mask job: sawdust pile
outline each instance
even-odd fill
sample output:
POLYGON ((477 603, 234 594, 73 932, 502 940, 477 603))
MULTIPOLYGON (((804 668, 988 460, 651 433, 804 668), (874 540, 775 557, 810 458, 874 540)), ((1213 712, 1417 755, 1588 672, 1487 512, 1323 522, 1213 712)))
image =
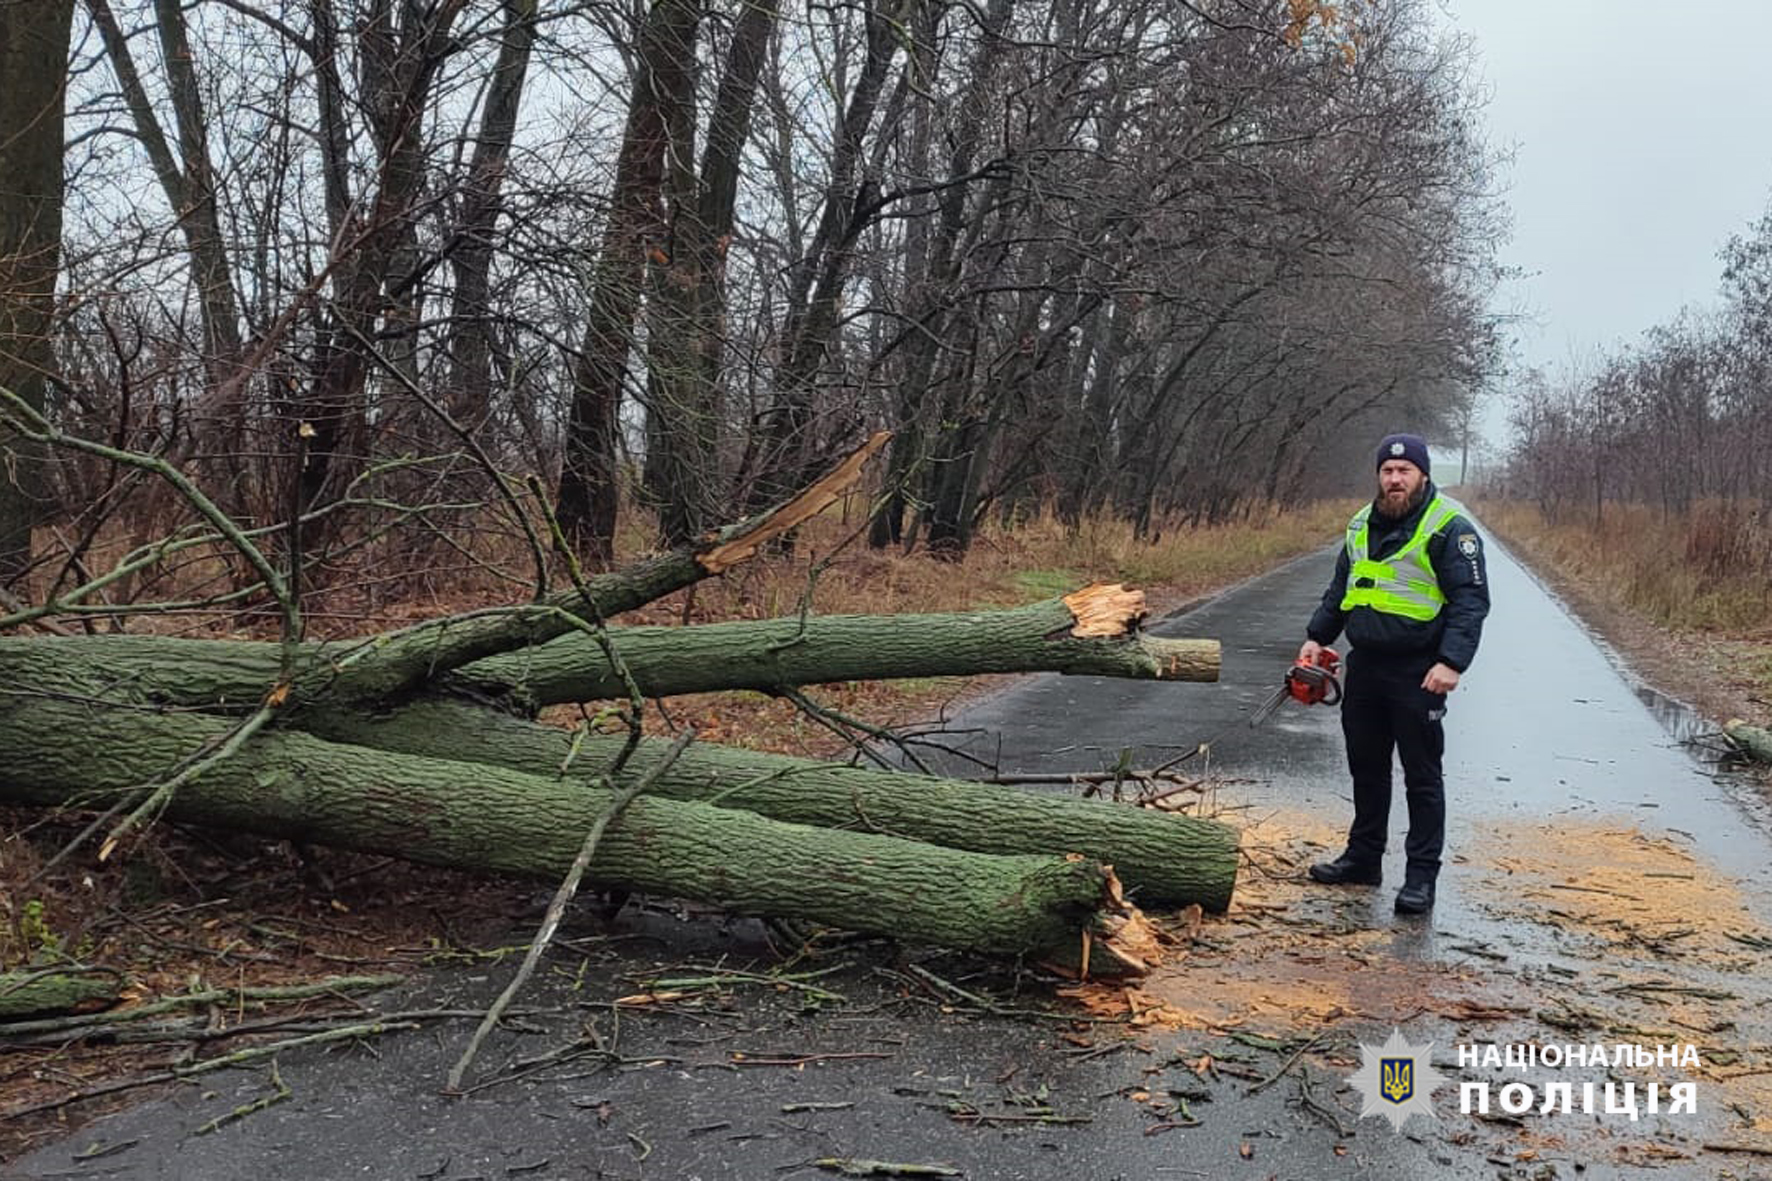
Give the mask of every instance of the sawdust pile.
POLYGON ((1670 836, 1651 835, 1629 824, 1553 822, 1490 827, 1469 853, 1471 888, 1506 906, 1511 914, 1557 928, 1607 950, 1635 949, 1659 955, 1739 956, 1752 942, 1756 921, 1738 885, 1670 836))
POLYGON ((1304 866, 1339 846, 1343 832, 1316 815, 1273 811, 1243 824, 1243 865, 1235 898, 1226 915, 1201 916, 1195 908, 1176 916, 1155 916, 1178 946, 1137 986, 1083 985, 1066 993, 1099 1015, 1127 1018, 1138 1027, 1222 1032, 1241 1029, 1275 1033, 1319 1030, 1335 1022, 1358 1020, 1396 1024, 1429 1011, 1457 1017, 1506 1003, 1480 994, 1480 970, 1399 956, 1393 945, 1399 935, 1388 923, 1373 923, 1370 896, 1323 890, 1304 881, 1304 866))

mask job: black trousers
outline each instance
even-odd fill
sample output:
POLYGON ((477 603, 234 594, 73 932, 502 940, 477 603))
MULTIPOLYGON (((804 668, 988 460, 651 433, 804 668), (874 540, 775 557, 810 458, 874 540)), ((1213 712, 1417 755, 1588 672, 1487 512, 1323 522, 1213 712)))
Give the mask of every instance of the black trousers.
POLYGON ((1434 658, 1398 658, 1355 653, 1349 653, 1341 713, 1353 788, 1355 815, 1348 835, 1347 855, 1355 861, 1377 864, 1386 848, 1392 797, 1392 755, 1395 750, 1403 768, 1409 823, 1405 845, 1408 883, 1433 883, 1439 871, 1444 840, 1445 802, 1442 766, 1446 696, 1425 691, 1420 685, 1434 658))

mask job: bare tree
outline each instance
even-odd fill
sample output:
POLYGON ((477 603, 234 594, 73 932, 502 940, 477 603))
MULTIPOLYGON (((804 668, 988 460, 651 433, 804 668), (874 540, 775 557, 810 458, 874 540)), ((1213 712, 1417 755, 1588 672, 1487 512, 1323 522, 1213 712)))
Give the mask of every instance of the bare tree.
POLYGON ((661 190, 672 145, 671 131, 686 124, 678 108, 684 102, 701 14, 701 0, 660 0, 649 12, 639 34, 631 98, 595 272, 583 343, 573 373, 573 394, 567 428, 559 496, 559 517, 576 546, 592 561, 606 562, 611 554, 620 497, 618 411, 642 297, 649 252, 662 251, 666 236, 661 190))
MULTIPOLYGON (((38 413, 46 411, 53 367, 52 332, 55 288, 60 265, 63 189, 62 161, 65 90, 72 15, 72 0, 0 0, 0 153, 0 388, 13 392, 38 413)), ((30 566, 32 527, 45 515, 41 450, 0 423, 0 588, 10 583, 30 566)))

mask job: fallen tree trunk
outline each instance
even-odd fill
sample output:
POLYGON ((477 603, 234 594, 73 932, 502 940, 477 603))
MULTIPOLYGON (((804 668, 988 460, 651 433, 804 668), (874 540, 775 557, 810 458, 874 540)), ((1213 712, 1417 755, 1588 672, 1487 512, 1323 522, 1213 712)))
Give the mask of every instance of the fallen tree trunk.
MULTIPOLYGON (((1239 864, 1238 834, 1227 825, 1156 810, 905 773, 878 771, 710 745, 691 746, 655 785, 654 794, 748 810, 793 823, 882 833, 990 854, 1076 852, 1109 864, 1141 904, 1199 905, 1216 913, 1229 905, 1239 864)), ((591 777, 612 764, 623 742, 618 738, 588 738, 574 754, 570 734, 460 702, 422 701, 381 716, 339 711, 303 718, 303 724, 336 741, 524 771, 537 777, 557 777, 570 758, 569 775, 591 777)), ((640 749, 655 752, 660 743, 650 740, 640 749)), ((626 770, 617 782, 638 774, 637 767, 626 770)))
MULTIPOLYGON (((713 624, 686 628, 640 627, 617 629, 610 634, 643 694, 657 696, 737 689, 766 690, 836 681, 1048 671, 1077 675, 1184 681, 1217 681, 1220 656, 1217 640, 1155 638, 1137 630, 1144 614, 1142 594, 1113 586, 1091 586, 1070 596, 1015 609, 893 616, 822 616, 713 624), (1112 608, 1103 611, 1098 602, 1112 599, 1112 608)), ((545 645, 484 660, 460 670, 452 684, 486 696, 516 693, 533 706, 624 697, 627 691, 596 647, 582 636, 568 636, 545 645)))
MULTIPOLYGON (((608 632, 637 686, 648 698, 734 689, 770 690, 834 681, 1046 671, 1080 675, 1183 681, 1215 681, 1221 654, 1216 640, 1158 638, 1139 632, 1144 595, 1115 586, 1095 586, 1066 597, 1008 610, 891 616, 818 616, 680 627, 619 627, 608 632)), ((144 636, 0 637, 0 680, 82 691, 105 698, 237 713, 256 706, 279 676, 280 648, 276 644, 144 636)), ((493 699, 513 698, 525 710, 556 703, 626 698, 627 689, 595 641, 575 632, 552 641, 468 664, 441 680, 439 686, 493 699)), ((307 659, 324 659, 314 644, 307 659)))
POLYGON ((0 1021, 11 1021, 50 1014, 84 1012, 114 1004, 120 998, 121 980, 113 973, 77 974, 49 969, 40 971, 24 970, 0 974, 0 1021))
MULTIPOLYGON (((1112 872, 1094 859, 1053 855, 998 856, 955 850, 873 833, 816 829, 697 802, 641 797, 610 825, 587 876, 605 885, 712 902, 744 913, 800 917, 839 927, 984 952, 1075 960, 1088 933, 1097 972, 1140 970, 1136 956, 1116 956, 1111 937, 1129 915, 1112 872)), ((166 817, 340 848, 387 853, 424 863, 558 880, 612 795, 581 780, 340 744, 296 732, 266 732, 181 786, 166 805, 166 817)), ((127 796, 191 753, 222 741, 230 727, 223 719, 12 695, 0 698, 0 803, 101 808, 127 796)), ((647 758, 635 758, 626 773, 644 774, 647 758)))
POLYGON ((1772 765, 1772 730, 1753 726, 1740 719, 1733 719, 1725 724, 1724 731, 1731 744, 1749 758, 1762 764, 1772 765))

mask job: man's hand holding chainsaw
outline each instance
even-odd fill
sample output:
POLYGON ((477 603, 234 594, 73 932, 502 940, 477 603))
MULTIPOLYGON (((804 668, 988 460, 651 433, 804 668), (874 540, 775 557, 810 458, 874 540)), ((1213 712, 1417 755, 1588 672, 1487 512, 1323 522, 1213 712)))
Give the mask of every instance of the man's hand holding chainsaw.
MULTIPOLYGON (((1430 692, 1442 695, 1452 692, 1459 685, 1460 673, 1444 663, 1436 662, 1427 670, 1420 687, 1430 692)), ((1300 648, 1297 659, 1300 664, 1315 665, 1319 663, 1319 656, 1324 647, 1313 640, 1307 639, 1300 648)))

